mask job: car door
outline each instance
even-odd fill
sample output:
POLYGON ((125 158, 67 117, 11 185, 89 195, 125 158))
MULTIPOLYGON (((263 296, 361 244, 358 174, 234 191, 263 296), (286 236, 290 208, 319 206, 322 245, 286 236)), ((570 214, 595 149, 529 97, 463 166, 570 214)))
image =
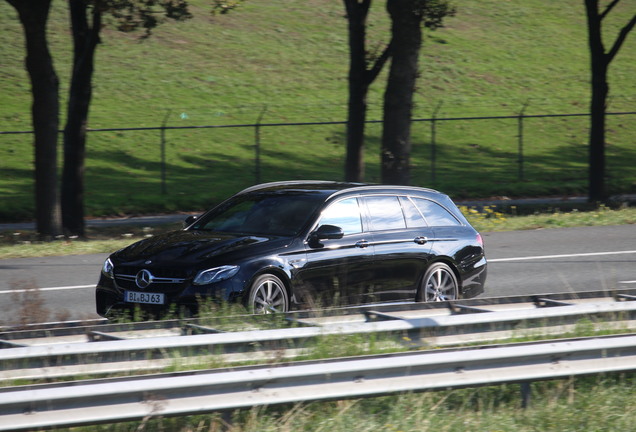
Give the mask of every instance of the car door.
POLYGON ((370 241, 369 233, 365 232, 359 203, 356 197, 342 199, 330 204, 322 213, 314 227, 315 229, 327 225, 335 226, 342 229, 342 237, 312 241, 308 239, 306 243, 306 262, 297 274, 298 285, 294 289, 302 299, 300 302, 310 307, 318 307, 330 305, 354 304, 359 302, 360 294, 366 292, 373 276, 373 261, 374 249, 370 241))
POLYGON ((437 256, 446 256, 456 261, 457 248, 463 248, 464 243, 459 241, 466 236, 466 228, 463 227, 461 222, 446 209, 438 203, 427 199, 419 198, 412 198, 413 202, 423 216, 434 233, 435 241, 433 246, 434 252, 437 256))
POLYGON ((375 254, 374 273, 374 279, 366 298, 382 301, 411 300, 415 298, 419 283, 431 258, 431 247, 434 233, 411 200, 407 196, 383 195, 362 197, 375 254))
POLYGON ((483 286, 485 275, 485 262, 483 248, 477 239, 478 235, 474 228, 464 224, 446 208, 438 203, 426 199, 416 198, 413 201, 434 231, 435 239, 432 252, 437 256, 446 257, 458 271, 460 288, 462 292, 479 291, 483 290, 483 286))

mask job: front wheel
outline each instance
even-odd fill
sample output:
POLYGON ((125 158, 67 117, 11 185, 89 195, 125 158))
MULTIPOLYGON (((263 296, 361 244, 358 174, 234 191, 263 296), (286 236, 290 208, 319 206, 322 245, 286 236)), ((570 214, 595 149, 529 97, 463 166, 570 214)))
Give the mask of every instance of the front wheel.
POLYGON ((279 278, 271 274, 265 274, 256 278, 251 287, 247 305, 249 310, 254 313, 259 314, 280 313, 288 311, 289 304, 288 295, 284 284, 279 278))
POLYGON ((459 296, 459 288, 457 279, 454 273, 450 267, 443 263, 434 263, 427 271, 422 281, 417 300, 428 302, 456 300, 459 296))

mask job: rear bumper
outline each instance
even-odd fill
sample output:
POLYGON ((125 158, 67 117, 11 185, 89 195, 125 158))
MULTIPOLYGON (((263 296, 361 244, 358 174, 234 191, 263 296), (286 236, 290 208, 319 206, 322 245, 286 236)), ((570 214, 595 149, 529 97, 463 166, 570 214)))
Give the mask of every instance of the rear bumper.
POLYGON ((461 298, 473 298, 485 292, 485 285, 487 277, 487 263, 484 257, 473 266, 470 271, 465 273, 463 276, 461 298))

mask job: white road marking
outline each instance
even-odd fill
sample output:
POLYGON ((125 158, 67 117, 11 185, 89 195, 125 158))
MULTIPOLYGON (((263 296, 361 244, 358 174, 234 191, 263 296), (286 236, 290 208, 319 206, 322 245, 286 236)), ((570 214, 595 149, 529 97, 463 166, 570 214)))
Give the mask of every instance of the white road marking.
POLYGON ((618 283, 623 284, 636 284, 636 280, 631 280, 633 281, 621 281, 618 283))
POLYGON ((636 249, 631 251, 600 252, 587 253, 573 254, 549 255, 540 256, 518 257, 506 258, 492 259, 488 259, 488 263, 499 262, 521 261, 530 260, 553 259, 560 258, 574 258, 578 257, 601 256, 613 255, 630 254, 636 254, 636 249))
POLYGON ((67 286, 57 287, 50 287, 40 288, 24 289, 6 290, 0 291, 0 294, 21 293, 25 292, 38 291, 46 291, 67 290, 80 289, 91 288, 95 288, 95 284, 90 285, 67 286))

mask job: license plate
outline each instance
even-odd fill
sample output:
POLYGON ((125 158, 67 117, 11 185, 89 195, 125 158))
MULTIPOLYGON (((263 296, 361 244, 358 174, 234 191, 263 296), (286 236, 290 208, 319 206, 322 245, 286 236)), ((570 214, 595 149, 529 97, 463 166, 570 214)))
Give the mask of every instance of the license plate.
POLYGON ((129 291, 125 291, 125 301, 131 303, 157 304, 164 304, 164 293, 152 293, 129 291))

